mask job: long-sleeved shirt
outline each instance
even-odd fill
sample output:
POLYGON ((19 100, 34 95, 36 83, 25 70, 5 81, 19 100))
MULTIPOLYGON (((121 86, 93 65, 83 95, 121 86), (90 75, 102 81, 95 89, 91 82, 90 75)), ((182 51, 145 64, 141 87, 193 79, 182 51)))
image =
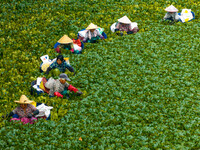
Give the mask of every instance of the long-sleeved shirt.
MULTIPOLYGON (((59 92, 60 93, 64 91, 65 87, 67 87, 68 88, 70 84, 69 85, 66 81, 65 84, 63 84, 58 80, 60 79, 55 79, 57 80, 52 81, 54 80, 50 81, 52 82, 50 87, 47 87, 50 89, 49 94, 50 96, 54 96, 54 92, 59 92)), ((47 83, 48 85, 48 82, 47 83)))
POLYGON ((62 44, 64 45, 63 48, 67 50, 71 50, 73 46, 73 44, 62 44))
POLYGON ((26 107, 25 112, 23 108, 19 106, 12 111, 13 113, 18 115, 20 119, 21 118, 25 118, 23 117, 27 118, 30 113, 32 113, 38 109, 34 106, 30 104, 27 104, 27 109, 26 107))
POLYGON ((131 27, 131 25, 129 24, 123 24, 119 22, 118 22, 116 26, 116 29, 119 29, 119 31, 126 31, 127 32, 132 30, 131 27))
POLYGON ((102 36, 98 30, 97 29, 93 31, 95 32, 91 32, 89 29, 85 35, 84 40, 91 39, 91 38, 99 36, 100 38, 102 36))
POLYGON ((60 72, 65 72, 66 68, 69 70, 70 70, 71 66, 65 61, 61 62, 63 63, 59 65, 57 62, 58 61, 54 61, 49 67, 52 69, 58 68, 60 72))
POLYGON ((177 20, 175 21, 179 20, 179 16, 177 12, 172 12, 174 13, 167 12, 164 17, 164 19, 169 19, 174 21, 177 20))

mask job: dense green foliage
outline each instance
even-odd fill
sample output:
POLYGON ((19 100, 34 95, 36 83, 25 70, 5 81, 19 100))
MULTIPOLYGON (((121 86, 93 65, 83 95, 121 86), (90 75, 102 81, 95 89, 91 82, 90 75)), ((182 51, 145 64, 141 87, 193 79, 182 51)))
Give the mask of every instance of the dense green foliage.
POLYGON ((200 63, 199 52, 200 24, 198 19, 200 2, 192 0, 188 1, 184 0, 168 1, 160 0, 156 2, 147 0, 103 0, 99 1, 83 0, 76 1, 72 0, 27 1, 7 0, 0 5, 0 83, 0 115, 8 113, 17 106, 14 102, 23 94, 38 102, 44 102, 53 107, 51 121, 39 121, 33 125, 26 125, 16 124, 0 119, 0 149, 54 149, 58 148, 77 149, 190 149, 200 148, 200 116, 200 106, 199 69, 200 63), (71 84, 84 91, 84 96, 76 97, 71 94, 70 100, 45 96, 33 97, 29 93, 30 82, 43 74, 39 73, 40 56, 47 54, 54 59, 57 55, 52 47, 64 33, 75 39, 78 31, 88 26, 92 22, 105 29, 109 39, 93 44, 86 44, 82 55, 65 54, 70 58, 70 62, 77 72, 75 76, 69 75, 72 80, 71 84), (164 8, 173 3, 178 9, 189 8, 195 12, 196 19, 191 22, 172 25, 166 25, 160 21, 165 13, 164 8), (125 14, 132 20, 137 22, 140 30, 137 34, 118 37, 109 30, 110 25, 125 14), (78 140, 82 136, 82 141, 78 140))

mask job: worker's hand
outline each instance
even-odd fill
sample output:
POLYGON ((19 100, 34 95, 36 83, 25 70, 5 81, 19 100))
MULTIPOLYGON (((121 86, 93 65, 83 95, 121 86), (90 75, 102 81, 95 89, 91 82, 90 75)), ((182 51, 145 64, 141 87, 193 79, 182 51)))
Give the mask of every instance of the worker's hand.
POLYGON ((54 92, 54 96, 60 97, 63 98, 63 95, 58 92, 54 92))
POLYGON ((77 95, 79 96, 83 94, 81 91, 77 91, 77 95))
POLYGON ((70 51, 73 53, 74 52, 74 48, 73 47, 70 51))
POLYGON ((75 74, 75 70, 73 73, 73 76, 75 76, 76 72, 75 74))
POLYGON ((28 118, 32 118, 34 116, 32 114, 28 114, 28 118))

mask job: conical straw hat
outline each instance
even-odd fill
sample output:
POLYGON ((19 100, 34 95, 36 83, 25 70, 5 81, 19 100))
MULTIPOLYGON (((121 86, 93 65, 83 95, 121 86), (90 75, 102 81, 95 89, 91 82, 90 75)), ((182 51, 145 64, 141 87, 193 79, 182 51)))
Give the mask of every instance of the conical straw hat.
POLYGON ((170 12, 178 12, 178 9, 176 8, 172 5, 171 5, 165 9, 165 11, 170 12))
POLYGON ((59 42, 57 43, 64 44, 73 43, 73 41, 66 35, 65 35, 57 41, 59 42))
POLYGON ((34 101, 30 101, 25 95, 23 95, 21 96, 19 101, 13 101, 20 104, 29 104, 33 102, 34 101))
POLYGON ((100 28, 96 25, 92 23, 85 29, 88 30, 93 29, 97 29, 100 28))
POLYGON ((127 16, 125 16, 117 20, 120 22, 125 24, 129 24, 132 23, 127 16))

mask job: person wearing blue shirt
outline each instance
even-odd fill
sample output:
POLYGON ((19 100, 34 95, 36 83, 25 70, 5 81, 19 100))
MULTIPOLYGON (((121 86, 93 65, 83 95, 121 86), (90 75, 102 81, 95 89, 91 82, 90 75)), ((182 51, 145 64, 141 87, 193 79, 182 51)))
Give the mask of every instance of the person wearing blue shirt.
POLYGON ((46 74, 48 74, 50 70, 55 69, 55 68, 59 69, 60 72, 64 73, 66 70, 66 68, 71 72, 75 73, 74 68, 65 61, 63 55, 58 55, 56 61, 53 62, 47 69, 46 74))

